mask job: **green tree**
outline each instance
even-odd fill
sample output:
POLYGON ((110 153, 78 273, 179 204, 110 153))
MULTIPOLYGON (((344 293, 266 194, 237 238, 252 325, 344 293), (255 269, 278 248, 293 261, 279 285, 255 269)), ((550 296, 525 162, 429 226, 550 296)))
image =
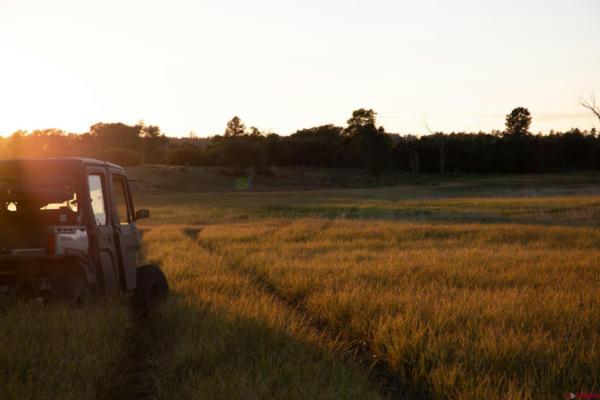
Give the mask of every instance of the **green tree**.
POLYGON ((239 117, 235 116, 227 123, 226 129, 223 136, 216 136, 212 138, 210 147, 207 151, 215 157, 220 164, 234 166, 240 172, 247 172, 252 175, 249 171, 261 167, 264 161, 263 152, 263 143, 265 138, 256 126, 251 128, 249 133, 239 117))
POLYGON ((360 162, 366 170, 374 179, 378 184, 381 175, 391 164, 392 158, 393 142, 390 136, 384 132, 383 127, 376 128, 376 112, 372 109, 362 108, 354 111, 351 118, 347 121, 348 125, 344 132, 350 143, 350 147, 354 147, 357 151, 360 162))
POLYGON ((16 130, 11 136, 7 138, 6 143, 6 152, 8 158, 14 158, 25 157, 26 145, 25 147, 27 131, 21 130, 16 130))
POLYGON ((262 136, 262 132, 256 127, 251 125, 249 135, 251 136, 258 137, 262 136))
POLYGON ((90 127, 91 150, 95 157, 102 157, 103 153, 106 149, 119 148, 134 151, 140 151, 142 147, 142 140, 141 135, 142 125, 136 125, 132 126, 121 123, 96 123, 90 127))
POLYGON ((224 134, 225 137, 234 137, 244 135, 246 131, 246 127, 238 116, 234 116, 227 124, 224 134))
POLYGON ((377 133, 376 122, 376 112, 372 109, 366 109, 363 108, 353 111, 352 116, 347 122, 348 126, 344 131, 345 134, 352 137, 356 137, 362 135, 373 135, 377 133))
POLYGON ((504 133, 506 135, 526 135, 529 133, 528 130, 531 123, 531 115, 528 109, 523 107, 518 107, 513 109, 511 113, 506 116, 506 129, 504 133))
POLYGON ((205 152, 199 147, 191 143, 182 143, 169 146, 167 153, 167 160, 169 164, 174 165, 201 165, 204 161, 205 156, 205 152))
POLYGON ((376 134, 367 138, 363 142, 367 161, 366 170, 374 179, 376 184, 380 183, 380 178, 383 172, 392 165, 392 160, 394 144, 392 138, 380 127, 376 134))
POLYGON ((158 126, 148 125, 142 125, 141 134, 144 146, 144 158, 146 163, 161 163, 165 162, 167 150, 166 147, 168 143, 168 138, 163 134, 158 126))
POLYGON ((335 165, 339 151, 339 144, 343 128, 330 124, 299 130, 288 137, 289 142, 293 149, 292 162, 297 165, 310 166, 319 166, 323 167, 335 165))

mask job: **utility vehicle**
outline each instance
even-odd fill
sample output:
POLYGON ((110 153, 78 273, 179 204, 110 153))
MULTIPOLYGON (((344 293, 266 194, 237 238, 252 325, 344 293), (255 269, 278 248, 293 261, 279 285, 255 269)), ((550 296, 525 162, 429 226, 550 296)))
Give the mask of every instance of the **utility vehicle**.
POLYGON ((160 268, 154 265, 136 266, 137 251, 139 247, 139 234, 136 221, 150 216, 149 210, 143 209, 135 211, 128 177, 120 166, 108 162, 85 158, 56 158, 52 159, 17 159, 0 161, 0 293, 26 293, 44 301, 56 299, 79 304, 96 294, 119 294, 131 296, 135 305, 146 308, 153 304, 168 291, 168 283, 160 268))

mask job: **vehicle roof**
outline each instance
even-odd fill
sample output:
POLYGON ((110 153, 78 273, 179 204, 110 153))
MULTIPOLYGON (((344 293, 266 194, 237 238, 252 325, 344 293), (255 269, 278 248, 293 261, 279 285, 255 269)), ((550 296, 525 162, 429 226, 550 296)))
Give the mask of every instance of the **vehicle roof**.
POLYGON ((84 165, 93 165, 111 167, 121 170, 124 168, 116 164, 91 158, 79 157, 64 157, 62 158, 28 158, 14 159, 0 160, 0 165, 28 163, 39 163, 46 162, 65 167, 81 167, 84 165))

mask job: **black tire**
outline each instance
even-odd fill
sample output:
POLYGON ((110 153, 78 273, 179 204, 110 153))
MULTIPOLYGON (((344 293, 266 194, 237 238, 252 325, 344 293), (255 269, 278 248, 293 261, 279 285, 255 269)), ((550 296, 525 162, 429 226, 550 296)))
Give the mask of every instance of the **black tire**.
POLYGON ((90 290, 82 278, 76 275, 68 275, 60 275, 52 278, 51 282, 53 287, 53 296, 55 300, 78 306, 82 305, 89 301, 91 294, 90 290))
POLYGON ((165 297, 169 289, 165 275, 159 267, 155 265, 144 265, 137 267, 136 271, 137 275, 137 286, 134 293, 133 300, 135 307, 142 310, 149 310, 156 306, 161 299, 165 297))

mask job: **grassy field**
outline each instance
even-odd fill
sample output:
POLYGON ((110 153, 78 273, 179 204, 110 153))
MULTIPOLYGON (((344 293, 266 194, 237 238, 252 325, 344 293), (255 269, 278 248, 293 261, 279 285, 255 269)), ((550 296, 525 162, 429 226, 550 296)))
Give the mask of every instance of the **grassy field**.
POLYGON ((141 223, 144 247, 139 258, 162 265, 173 291, 167 301, 148 319, 134 319, 125 301, 118 299, 100 300, 80 310, 10 301, 2 303, 4 322, 0 339, 0 388, 3 398, 318 399, 450 399, 561 398, 568 392, 600 392, 600 298, 597 293, 600 280, 600 183, 597 177, 513 177, 437 179, 390 187, 282 192, 199 194, 151 194, 139 199, 137 206, 152 209, 152 218, 141 223))

